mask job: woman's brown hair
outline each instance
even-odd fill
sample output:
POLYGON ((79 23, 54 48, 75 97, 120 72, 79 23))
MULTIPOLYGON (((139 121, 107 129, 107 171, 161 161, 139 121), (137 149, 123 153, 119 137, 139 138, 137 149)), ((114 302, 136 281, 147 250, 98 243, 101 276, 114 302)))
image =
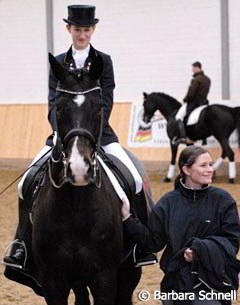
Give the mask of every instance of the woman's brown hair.
POLYGON ((182 151, 179 156, 178 165, 180 173, 179 174, 176 178, 175 181, 175 188, 177 187, 180 179, 184 179, 185 178, 185 174, 182 169, 183 169, 184 166, 191 167, 195 162, 198 157, 203 154, 208 153, 209 153, 207 150, 199 146, 196 146, 192 145, 190 146, 189 146, 182 151))

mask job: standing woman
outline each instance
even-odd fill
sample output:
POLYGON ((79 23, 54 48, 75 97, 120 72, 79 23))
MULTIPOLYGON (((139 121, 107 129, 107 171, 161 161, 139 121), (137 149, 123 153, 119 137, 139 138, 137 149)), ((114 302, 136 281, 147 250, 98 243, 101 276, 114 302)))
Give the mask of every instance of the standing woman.
POLYGON ((238 281, 239 263, 236 258, 239 247, 240 230, 238 213, 236 203, 229 193, 222 189, 210 186, 213 174, 212 159, 208 151, 201 147, 190 146, 180 153, 179 162, 180 174, 175 183, 175 189, 164 195, 157 203, 151 213, 147 227, 131 216, 128 204, 124 201, 122 209, 123 221, 125 233, 140 245, 144 250, 156 252, 164 249, 160 262, 160 266, 165 275, 161 283, 161 292, 186 292, 195 293, 195 300, 187 300, 181 301, 171 300, 163 301, 163 305, 188 304, 200 305, 205 304, 210 305, 231 304, 231 301, 214 299, 210 300, 204 299, 204 292, 227 292, 238 289, 238 281))
MULTIPOLYGON (((101 145, 104 151, 115 156, 123 162, 129 169, 135 181, 136 188, 136 193, 141 192, 143 183, 140 175, 132 162, 124 150, 119 143, 116 135, 110 126, 108 121, 112 110, 113 102, 113 91, 115 87, 113 67, 112 61, 110 56, 95 49, 90 43, 93 34, 99 19, 95 18, 95 6, 89 5, 70 5, 68 8, 68 18, 63 20, 67 23, 66 28, 71 37, 72 43, 68 51, 55 57, 66 69, 73 69, 88 68, 91 64, 92 57, 100 55, 103 61, 103 71, 100 80, 100 84, 102 92, 103 116, 103 127, 101 141, 101 145)), ((4 263, 10 266, 24 267, 24 263, 26 260, 26 246, 24 242, 25 234, 22 229, 18 229, 14 245, 10 254, 4 257, 4 263)), ((57 130, 55 122, 56 120, 56 90, 58 82, 50 70, 49 83, 49 93, 48 97, 49 105, 49 109, 48 118, 54 132, 57 130)), ((34 164, 48 153, 50 154, 51 147, 53 146, 53 134, 47 140, 46 144, 31 163, 34 164)), ((29 169, 24 175, 18 186, 19 198, 19 210, 22 211, 25 206, 22 189, 25 180, 31 169, 29 169)), ((26 221, 26 217, 25 213, 19 213, 25 215, 18 220, 20 224, 26 221)), ((23 227, 19 225, 19 228, 23 227)))

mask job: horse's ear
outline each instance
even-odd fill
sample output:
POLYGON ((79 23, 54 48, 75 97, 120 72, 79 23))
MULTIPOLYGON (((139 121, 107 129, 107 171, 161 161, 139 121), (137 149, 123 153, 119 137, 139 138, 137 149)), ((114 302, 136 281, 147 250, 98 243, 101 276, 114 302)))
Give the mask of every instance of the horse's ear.
POLYGON ((104 64, 103 61, 102 57, 103 56, 99 55, 95 57, 94 57, 92 61, 89 70, 90 79, 95 80, 99 79, 102 73, 104 64))
POLYGON ((143 95, 144 99, 147 99, 148 95, 146 92, 143 92, 143 95))
POLYGON ((66 73, 66 71, 63 67, 50 52, 49 55, 49 61, 51 68, 52 71, 54 76, 60 81, 63 81, 65 77, 66 73))

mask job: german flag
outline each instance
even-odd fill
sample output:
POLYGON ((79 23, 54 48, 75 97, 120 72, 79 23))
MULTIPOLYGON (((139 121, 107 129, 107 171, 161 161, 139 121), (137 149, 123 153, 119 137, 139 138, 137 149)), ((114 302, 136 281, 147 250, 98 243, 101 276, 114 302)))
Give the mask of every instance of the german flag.
POLYGON ((152 138, 151 128, 145 129, 144 129, 141 127, 140 126, 135 136, 134 141, 135 142, 143 142, 150 141, 152 138))

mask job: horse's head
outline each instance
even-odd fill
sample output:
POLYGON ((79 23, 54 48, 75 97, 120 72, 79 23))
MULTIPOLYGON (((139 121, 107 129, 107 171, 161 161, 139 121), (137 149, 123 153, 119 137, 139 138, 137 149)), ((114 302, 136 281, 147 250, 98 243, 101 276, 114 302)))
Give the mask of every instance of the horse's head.
POLYGON ((155 92, 148 94, 144 92, 143 95, 144 99, 143 104, 143 124, 150 125, 153 117, 156 110, 159 110, 160 112, 165 118, 167 120, 175 115, 176 111, 180 108, 181 104, 174 98, 164 93, 157 93, 155 92))
POLYGON ((153 98, 152 94, 148 94, 144 92, 143 93, 143 111, 144 109, 143 116, 143 120, 146 124, 150 123, 151 120, 154 115, 155 111, 157 110, 156 103, 154 101, 154 96, 153 98))
POLYGON ((152 94, 148 94, 144 92, 143 93, 143 99, 144 97, 143 106, 143 112, 141 116, 139 118, 139 123, 142 129, 147 129, 151 128, 152 121, 151 123, 151 121, 153 117, 156 110, 157 110, 156 103, 154 103, 154 99, 152 98, 152 94))
POLYGON ((103 65, 102 58, 98 56, 92 59, 89 69, 67 70, 49 53, 49 60, 53 74, 59 81, 57 89, 56 100, 56 111, 55 120, 57 128, 58 140, 58 148, 60 143, 61 149, 64 159, 64 171, 65 179, 74 185, 81 186, 88 184, 93 177, 96 164, 95 155, 99 139, 101 135, 102 113, 101 88, 98 81, 103 69, 103 65))

